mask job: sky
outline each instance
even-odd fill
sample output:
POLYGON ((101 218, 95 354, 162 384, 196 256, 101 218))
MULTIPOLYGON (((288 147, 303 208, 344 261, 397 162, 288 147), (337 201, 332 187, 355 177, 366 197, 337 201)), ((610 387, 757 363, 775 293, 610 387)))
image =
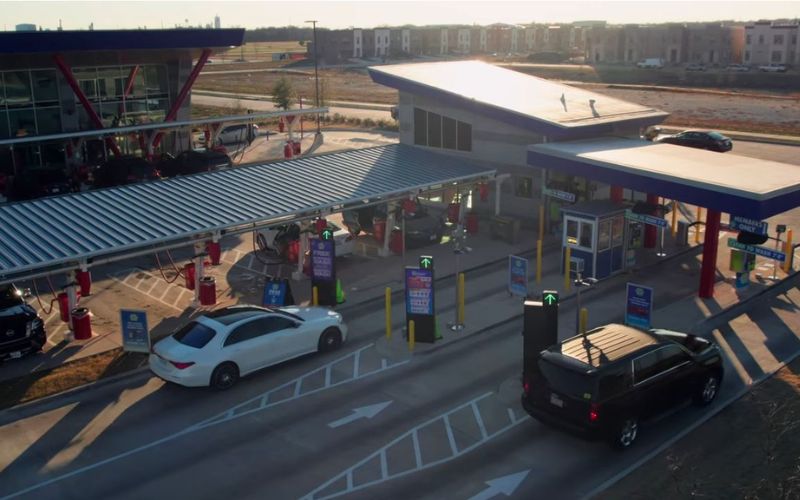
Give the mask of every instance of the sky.
POLYGON ((0 29, 11 30, 19 23, 30 23, 55 30, 61 21, 64 29, 87 29, 92 22, 95 29, 154 28, 213 23, 214 15, 220 15, 222 26, 252 28, 271 26, 303 25, 306 20, 317 19, 319 27, 334 29, 352 27, 370 28, 383 25, 470 24, 553 22, 569 22, 581 20, 604 20, 610 23, 648 23, 728 20, 741 21, 800 17, 800 0, 789 1, 659 0, 621 1, 597 0, 571 1, 400 1, 373 0, 369 1, 141 1, 42 1, 30 0, 23 2, 0 0, 0 10, 3 14, 0 29))

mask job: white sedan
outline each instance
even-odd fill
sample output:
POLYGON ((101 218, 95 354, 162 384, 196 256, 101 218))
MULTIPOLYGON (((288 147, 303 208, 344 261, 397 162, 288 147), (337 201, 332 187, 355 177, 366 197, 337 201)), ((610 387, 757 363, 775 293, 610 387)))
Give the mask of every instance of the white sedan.
POLYGON ((309 307, 293 306, 277 308, 266 308, 254 306, 234 306, 210 312, 197 318, 154 345, 149 356, 149 368, 157 376, 167 381, 186 386, 210 386, 223 390, 232 387, 240 377, 269 366, 313 352, 335 350, 346 340, 347 330, 340 314, 323 307, 309 307))

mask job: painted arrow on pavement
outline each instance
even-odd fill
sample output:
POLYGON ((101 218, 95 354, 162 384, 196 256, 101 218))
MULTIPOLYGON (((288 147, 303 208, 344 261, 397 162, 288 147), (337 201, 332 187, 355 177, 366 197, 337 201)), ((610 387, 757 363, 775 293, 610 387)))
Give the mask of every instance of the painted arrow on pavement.
POLYGON ((366 418, 371 419, 384 409, 390 405, 393 402, 391 400, 386 402, 370 405, 354 409, 352 414, 328 424, 329 428, 336 428, 362 418, 366 418))
POLYGON ((486 482, 489 487, 478 494, 470 498, 470 500, 488 500, 500 494, 507 496, 511 496, 517 488, 530 472, 530 470, 525 470, 520 472, 500 477, 486 482))

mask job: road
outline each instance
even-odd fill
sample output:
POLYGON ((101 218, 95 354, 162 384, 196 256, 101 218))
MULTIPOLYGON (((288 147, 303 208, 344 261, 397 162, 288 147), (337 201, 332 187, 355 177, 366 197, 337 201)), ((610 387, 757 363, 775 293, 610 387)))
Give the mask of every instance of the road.
MULTIPOLYGON (((239 106, 256 111, 272 111, 276 110, 275 104, 267 100, 243 99, 199 94, 194 93, 191 98, 193 104, 210 106, 235 108, 239 106)), ((390 120, 391 116, 388 110, 365 109, 336 106, 328 106, 330 115, 332 116, 337 113, 344 116, 363 119, 369 118, 375 120, 390 120)))

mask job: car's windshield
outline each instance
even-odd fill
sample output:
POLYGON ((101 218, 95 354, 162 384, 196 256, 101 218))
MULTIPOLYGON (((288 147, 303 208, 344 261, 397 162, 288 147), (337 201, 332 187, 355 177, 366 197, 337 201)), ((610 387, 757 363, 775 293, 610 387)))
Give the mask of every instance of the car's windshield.
POLYGON ((173 338, 182 344, 199 349, 203 347, 216 335, 214 330, 206 326, 196 322, 190 322, 173 335, 173 338))
POLYGON ((12 307, 23 303, 21 296, 14 287, 10 286, 0 287, 0 309, 12 307))

